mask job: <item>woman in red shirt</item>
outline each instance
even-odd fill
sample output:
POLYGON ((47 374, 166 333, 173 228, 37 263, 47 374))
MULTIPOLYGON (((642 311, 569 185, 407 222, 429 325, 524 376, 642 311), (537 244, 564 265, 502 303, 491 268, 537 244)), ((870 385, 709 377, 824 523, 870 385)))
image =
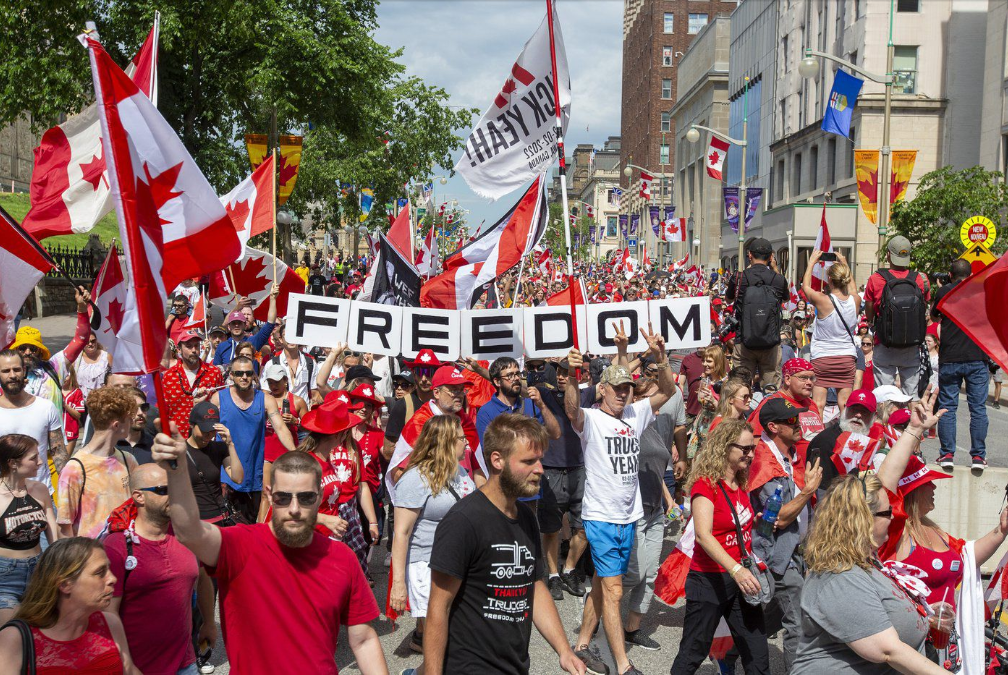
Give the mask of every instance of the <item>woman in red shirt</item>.
POLYGON ((719 402, 715 411, 715 415, 708 432, 713 432, 716 427, 723 421, 727 419, 745 419, 749 415, 752 396, 750 386, 745 382, 738 379, 729 379, 721 389, 719 402))
POLYGON ((375 524, 378 532, 378 538, 371 540, 369 531, 366 535, 369 545, 373 546, 379 543, 384 524, 384 505, 380 498, 380 488, 382 484, 383 468, 381 464, 384 433, 376 423, 376 411, 380 411, 383 405, 382 399, 378 398, 373 386, 368 383, 362 383, 349 393, 350 409, 365 421, 361 424, 355 426, 352 431, 353 440, 357 443, 361 458, 363 482, 367 485, 376 514, 375 524))
MULTIPOLYGON (((55 541, 42 553, 15 617, 30 627, 36 655, 35 672, 41 675, 52 675, 71 672, 80 675, 96 675, 109 673, 140 674, 131 659, 122 623, 117 613, 106 611, 110 604, 116 579, 110 570, 109 561, 100 542, 84 537, 72 537, 55 541)), ((9 624, 0 633, 0 660, 10 672, 22 672, 22 639, 18 630, 9 624)))
POLYGON ((769 673, 769 655, 762 608, 748 604, 742 594, 754 595, 760 591, 760 583, 740 562, 742 558, 733 509, 741 526, 746 554, 751 556, 751 531, 755 518, 747 490, 749 468, 757 445, 751 428, 744 420, 723 420, 709 437, 693 461, 686 487, 690 492, 696 544, 685 586, 686 602, 684 624, 693 628, 684 632, 678 653, 671 669, 672 675, 693 674, 707 657, 719 622, 725 618, 738 650, 746 673, 769 673))

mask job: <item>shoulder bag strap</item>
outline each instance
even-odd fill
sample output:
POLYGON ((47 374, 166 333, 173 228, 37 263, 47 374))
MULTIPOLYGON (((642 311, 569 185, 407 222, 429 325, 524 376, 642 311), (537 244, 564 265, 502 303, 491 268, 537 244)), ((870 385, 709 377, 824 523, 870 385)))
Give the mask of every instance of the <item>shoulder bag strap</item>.
POLYGON ((749 557, 745 549, 743 534, 739 520, 733 504, 732 503, 722 482, 718 480, 718 485, 727 502, 733 518, 736 529, 739 549, 740 550, 741 560, 744 561, 749 557))
POLYGON ((0 627, 0 631, 12 627, 17 629, 21 635, 22 647, 22 664, 21 671, 22 675, 35 675, 36 671, 35 661, 36 661, 34 641, 30 628, 26 622, 21 619, 14 618, 0 627))
POLYGON ((834 307, 835 312, 839 317, 857 351, 857 343, 854 341, 853 332, 843 316, 839 306, 838 306, 832 293, 827 294, 834 307))
POLYGON ((461 497, 452 485, 450 479, 446 486, 457 502, 461 500, 461 497))
POLYGON ((86 470, 81 460, 76 457, 72 457, 67 461, 75 461, 81 466, 81 485, 78 503, 78 514, 80 514, 83 496, 86 485, 86 470))

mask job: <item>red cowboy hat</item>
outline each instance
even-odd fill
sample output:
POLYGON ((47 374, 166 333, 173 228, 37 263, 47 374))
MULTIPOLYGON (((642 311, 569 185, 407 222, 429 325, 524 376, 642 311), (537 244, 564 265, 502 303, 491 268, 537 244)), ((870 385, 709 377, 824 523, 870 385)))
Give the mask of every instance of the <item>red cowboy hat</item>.
POLYGON ((301 420, 301 426, 310 431, 325 434, 334 434, 351 428, 364 421, 361 417, 350 413, 347 405, 335 402, 331 405, 322 405, 306 413, 301 420))
POLYGON ((919 458, 915 456, 911 456, 908 462, 907 467, 898 482, 898 491, 905 496, 917 488, 928 482, 952 477, 951 475, 930 468, 919 458))
POLYGON ((439 359, 434 351, 430 349, 421 349, 413 360, 404 359, 405 366, 411 369, 417 367, 438 367, 444 364, 439 359))
POLYGON ((367 401, 372 403, 377 407, 382 407, 384 403, 382 399, 377 398, 376 393, 373 386, 363 382, 348 394, 351 400, 350 410, 355 410, 360 408, 362 402, 367 401))

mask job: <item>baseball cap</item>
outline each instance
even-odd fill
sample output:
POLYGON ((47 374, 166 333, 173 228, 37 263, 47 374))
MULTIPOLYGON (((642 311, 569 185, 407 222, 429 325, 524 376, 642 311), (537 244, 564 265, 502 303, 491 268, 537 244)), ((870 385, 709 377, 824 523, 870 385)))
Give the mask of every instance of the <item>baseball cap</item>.
POLYGON ((228 314, 225 324, 229 324, 233 322, 238 321, 244 324, 246 322, 246 318, 244 314, 240 311, 235 310, 228 314))
POLYGON ((898 491, 901 495, 905 496, 917 488, 928 482, 952 477, 951 475, 930 468, 917 456, 911 455, 904 472, 897 485, 898 491))
POLYGON ((759 419, 760 425, 764 427, 771 422, 779 422, 791 419, 796 417, 801 413, 807 412, 809 408, 803 407, 798 407, 789 401, 781 397, 773 397, 766 400, 760 408, 759 419))
POLYGON ((864 389, 860 389, 851 393, 847 401, 847 407, 858 405, 867 409, 874 414, 877 410, 877 404, 876 397, 871 391, 864 389))
POLYGON ((266 380, 275 381, 279 381, 288 377, 287 372, 284 366, 278 363, 269 362, 263 370, 263 375, 266 380))
POLYGON ((369 379, 373 382, 377 382, 380 378, 376 376, 372 370, 366 366, 360 365, 355 365, 346 370, 344 381, 349 383, 356 379, 361 378, 369 379))
POLYGON ((563 358, 556 364, 556 368, 564 370, 566 372, 570 370, 569 362, 567 358, 563 358))
POLYGON ((612 386, 616 386, 633 383, 633 379, 628 370, 625 366, 617 365, 609 365, 601 374, 600 382, 612 386))
POLYGON ((411 385, 415 384, 415 380, 412 372, 408 370, 404 370, 394 375, 392 375, 391 379, 393 382, 397 379, 402 380, 411 385))
POLYGON ((202 338, 199 334, 194 331, 186 331, 180 335, 176 341, 176 344, 181 344, 188 341, 193 340, 202 340, 202 338))
POLYGON ((892 426, 898 426, 907 424, 910 422, 911 416, 910 411, 905 408, 901 408, 892 412, 889 417, 888 424, 892 426))
POLYGON ((906 394, 900 389, 893 385, 883 385, 875 388, 872 392, 877 402, 883 402, 906 403, 912 400, 912 397, 906 394))
POLYGON ((773 253, 772 245, 766 238, 757 238, 752 241, 748 247, 748 252, 756 255, 763 256, 769 255, 773 253))
POLYGON ((453 365, 443 365, 434 374, 432 381, 432 389, 441 386, 464 385, 472 385, 473 383, 464 377, 463 372, 453 365))
POLYGON ((614 288, 612 283, 606 283, 604 287, 605 292, 608 293, 612 293, 614 288))
POLYGON ((227 332, 223 326, 216 325, 210 328, 208 335, 210 335, 215 333, 219 333, 226 334, 227 332))
POLYGON ((891 263, 901 266, 909 266, 911 259, 910 255, 911 249, 910 241, 906 237, 900 236, 895 236, 887 243, 887 249, 891 263))
POLYGON ((219 407, 208 401, 202 401, 194 406, 189 416, 189 424, 198 428, 205 433, 212 431, 214 426, 220 423, 220 416, 219 407))

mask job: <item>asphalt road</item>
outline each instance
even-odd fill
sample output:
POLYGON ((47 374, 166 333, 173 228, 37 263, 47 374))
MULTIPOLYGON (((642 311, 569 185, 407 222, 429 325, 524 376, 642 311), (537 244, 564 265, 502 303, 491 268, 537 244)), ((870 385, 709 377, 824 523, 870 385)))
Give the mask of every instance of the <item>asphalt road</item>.
MULTIPOLYGON (((628 653, 633 663, 645 674, 665 673, 669 670, 682 636, 684 605, 671 608, 655 600, 641 627, 663 646, 660 651, 647 651, 632 646, 628 653)), ((391 673, 399 673, 402 669, 418 665, 421 658, 408 650, 409 635, 414 625, 413 620, 407 616, 401 617, 396 629, 387 620, 381 619, 375 625, 380 637, 391 673)), ((1008 437, 1008 400, 1002 409, 987 408, 989 422, 987 454, 990 466, 1008 467, 1008 444, 1002 441, 1008 437)), ((61 348, 70 340, 74 327, 74 316, 57 316, 29 322, 41 330, 44 343, 51 348, 61 348)), ((534 630, 530 647, 532 671, 535 675, 560 672, 555 653, 534 630)), ((962 396, 957 414, 957 440, 956 465, 969 466, 969 417, 965 400, 962 396)), ((569 638, 573 642, 580 622, 582 605, 580 599, 565 595, 558 608, 569 638)), ((372 558, 371 572, 376 581, 375 593, 380 609, 385 605, 387 570, 381 565, 386 554, 383 546, 372 558)), ((358 672, 359 668, 346 644, 346 634, 343 630, 336 659, 342 672, 358 672)), ((774 673, 784 672, 780 637, 770 640, 771 668, 774 673)), ((223 645, 219 640, 211 661, 217 666, 216 673, 224 674, 230 672, 223 645)), ((923 446, 926 460, 934 463, 938 453, 938 440, 925 439, 923 446)), ((611 670, 615 671, 602 630, 594 640, 609 663, 611 670)), ((663 558, 673 550, 678 533, 670 530, 666 532, 663 558)), ((708 662, 697 672, 709 675, 717 675, 717 666, 708 662)))

